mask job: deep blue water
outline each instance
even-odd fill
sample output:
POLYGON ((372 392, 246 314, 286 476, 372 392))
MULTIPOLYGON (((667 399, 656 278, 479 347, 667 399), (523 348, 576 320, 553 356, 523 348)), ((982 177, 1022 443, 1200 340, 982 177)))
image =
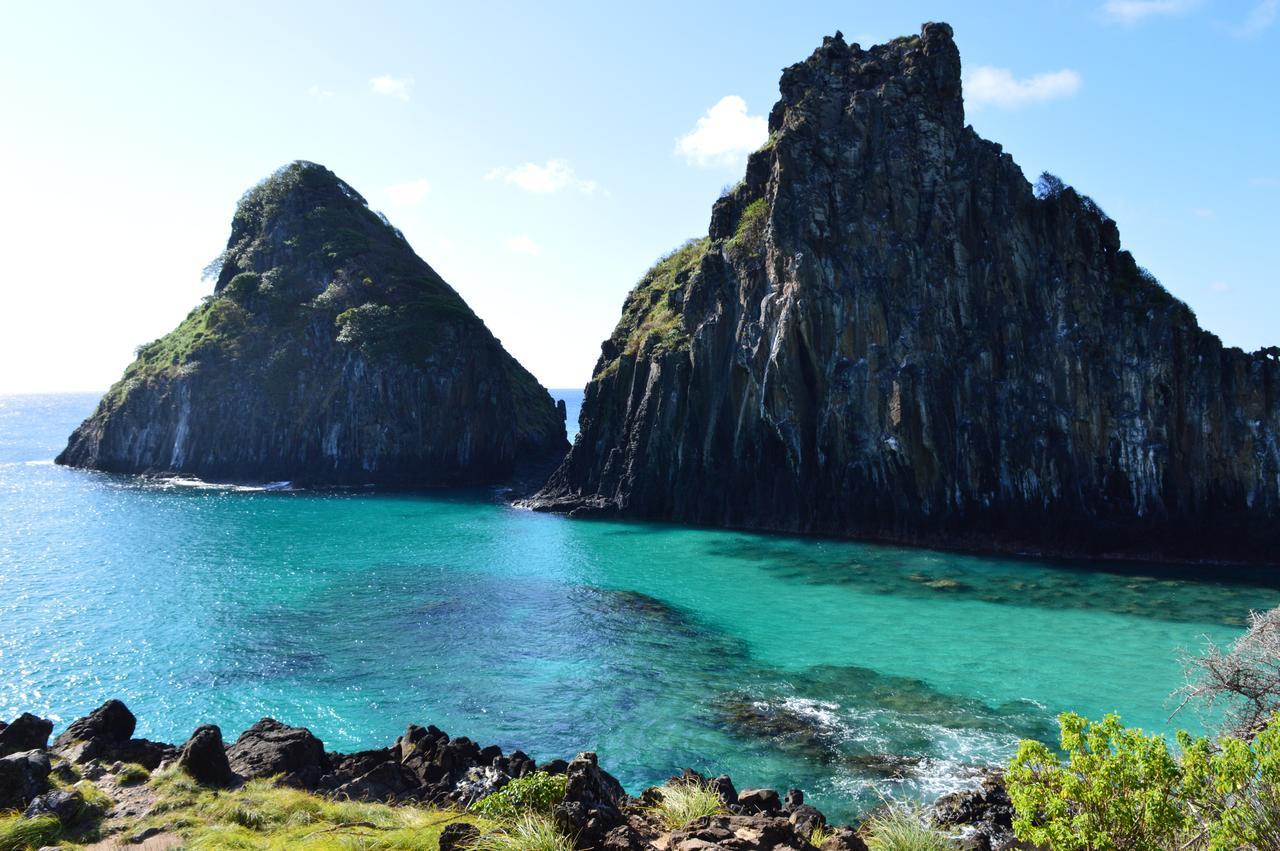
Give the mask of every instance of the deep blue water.
MULTIPOLYGON (((931 794, 963 781, 973 764, 1006 759, 1020 736, 1051 737, 1057 711, 1120 712, 1128 722, 1163 731, 1179 676, 1176 648, 1232 639, 1249 610, 1280 604, 1277 589, 1235 578, 1192 579, 1172 569, 1050 564, 844 542, 632 523, 578 521, 512 509, 486 491, 411 494, 268 492, 161 482, 63 469, 50 461, 97 400, 94 396, 0 397, 0 716, 35 710, 64 724, 110 697, 123 698, 139 716, 139 735, 180 742, 200 723, 217 722, 230 738, 265 714, 312 728, 334 750, 387 745, 412 721, 549 758, 591 749, 634 791, 686 767, 731 773, 740 786, 802 786, 828 812, 848 816, 879 794, 931 794)), ((573 423, 581 393, 555 392, 568 399, 573 423)))

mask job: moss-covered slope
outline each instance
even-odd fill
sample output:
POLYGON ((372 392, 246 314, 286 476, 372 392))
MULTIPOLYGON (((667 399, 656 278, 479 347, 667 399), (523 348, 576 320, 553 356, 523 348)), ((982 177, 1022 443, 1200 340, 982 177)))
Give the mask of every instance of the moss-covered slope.
POLYGON ((555 459, 566 447, 563 416, 545 389, 509 355, 463 300, 355 190, 320 165, 295 161, 246 193, 235 214, 227 247, 214 265, 215 290, 171 333, 139 349, 138 356, 92 415, 72 436, 58 463, 121 472, 178 473, 220 480, 288 480, 311 484, 443 485, 496 481, 520 465, 555 459))

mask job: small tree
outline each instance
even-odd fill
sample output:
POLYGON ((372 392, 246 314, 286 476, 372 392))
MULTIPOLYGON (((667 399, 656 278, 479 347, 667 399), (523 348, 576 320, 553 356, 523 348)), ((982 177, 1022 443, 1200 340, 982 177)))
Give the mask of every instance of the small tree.
POLYGON ((1035 185, 1034 190, 1036 197, 1042 199, 1054 199, 1061 195, 1067 187, 1065 183, 1058 177, 1046 171, 1041 174, 1035 185))
POLYGON ((1183 699, 1175 714, 1191 702, 1199 703, 1205 710, 1222 709, 1224 732, 1237 737, 1251 738, 1267 725, 1280 709, 1280 608, 1250 614, 1248 630, 1225 651, 1209 641, 1203 654, 1183 654, 1186 683, 1180 690, 1183 699))

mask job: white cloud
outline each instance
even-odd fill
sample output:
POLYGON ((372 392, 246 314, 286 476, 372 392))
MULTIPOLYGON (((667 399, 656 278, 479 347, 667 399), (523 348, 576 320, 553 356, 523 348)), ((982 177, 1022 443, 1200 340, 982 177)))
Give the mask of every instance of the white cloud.
POLYGON ((369 83, 372 91, 377 94, 396 98, 406 102, 411 98, 409 90, 413 83, 412 77, 397 78, 389 74, 384 75, 370 79, 369 83))
POLYGON ((1038 74, 1024 79, 1016 79, 1009 70, 990 66, 981 66, 969 73, 964 81, 965 101, 970 104, 991 104, 1005 108, 1016 108, 1029 104, 1073 95, 1080 89, 1081 77, 1078 72, 1068 69, 1038 74))
POLYGON ((1195 216, 1202 219, 1210 219, 1214 218, 1216 214, 1214 210, 1207 208, 1199 208, 1192 210, 1195 216))
POLYGON ((739 165, 747 154, 760 148, 768 138, 767 120, 762 116, 749 116, 746 102, 739 96, 731 95, 723 98, 699 118, 694 129, 677 139, 675 151, 692 164, 702 167, 726 166, 731 167, 739 165))
POLYGON ((1215 281, 1210 284, 1210 288, 1213 292, 1222 294, 1228 292, 1232 289, 1228 283, 1221 281, 1215 281))
POLYGON ((1249 179, 1249 185, 1256 188, 1280 188, 1280 178, 1268 176, 1256 176, 1249 179))
POLYGON ((324 89, 318 85, 313 85, 307 90, 307 94, 318 103, 325 103, 334 96, 334 92, 324 89))
POLYGON ((1103 7, 1104 13, 1113 20, 1126 24, 1134 24, 1153 16, 1184 14, 1199 5, 1199 0, 1107 0, 1103 7))
POLYGON ((420 203, 430 190, 430 183, 424 179, 420 179, 386 187, 383 192, 391 205, 400 207, 411 206, 420 203))
POLYGON ((514 184, 527 191, 539 194, 550 194, 565 188, 572 188, 584 194, 593 194, 599 186, 595 181, 578 177, 567 161, 554 158, 541 165, 530 162, 514 168, 494 168, 483 177, 489 181, 501 179, 508 183, 514 184))
POLYGON ((526 235, 518 235, 507 239, 504 243, 505 248, 512 253, 525 254, 531 256, 540 256, 542 252, 542 248, 536 242, 526 235))
POLYGON ((1261 0, 1251 11, 1244 23, 1232 30, 1237 37, 1246 38, 1257 36, 1271 27, 1280 17, 1280 0, 1261 0))

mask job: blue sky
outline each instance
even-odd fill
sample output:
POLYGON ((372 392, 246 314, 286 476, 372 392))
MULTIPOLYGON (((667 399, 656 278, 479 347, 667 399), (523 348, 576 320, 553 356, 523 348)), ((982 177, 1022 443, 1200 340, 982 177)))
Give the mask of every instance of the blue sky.
POLYGON ((1004 145, 1031 179, 1047 168, 1093 198, 1118 221, 1124 244, 1223 341, 1249 349, 1278 342, 1280 213, 1280 0, 1095 0, 1091 2, 883 2, 643 4, 240 3, 5 4, 0 32, 0 179, 5 190, 0 212, 4 330, 0 337, 0 393, 104 388, 120 374, 136 346, 167 332, 211 288, 199 272, 224 246, 235 201, 246 188, 293 158, 322 162, 348 181, 404 230, 417 251, 454 285, 514 354, 549 387, 582 385, 628 291, 653 260, 688 237, 705 234, 711 205, 723 186, 735 182, 776 96, 780 68, 803 59, 835 29, 863 45, 914 32, 928 19, 952 23, 965 65, 967 118, 981 134, 1004 145))

